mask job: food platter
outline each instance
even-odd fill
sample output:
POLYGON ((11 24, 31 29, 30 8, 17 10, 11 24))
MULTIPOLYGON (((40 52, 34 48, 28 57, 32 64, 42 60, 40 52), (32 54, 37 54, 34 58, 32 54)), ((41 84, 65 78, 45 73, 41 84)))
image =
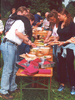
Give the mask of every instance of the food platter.
POLYGON ((27 54, 23 54, 19 56, 22 57, 26 59, 28 61, 34 60, 38 57, 36 55, 25 53, 27 54))
POLYGON ((36 42, 35 45, 37 46, 41 46, 39 47, 44 46, 44 43, 40 42, 36 42))
POLYGON ((61 42, 58 41, 54 42, 50 42, 49 45, 55 45, 56 43, 56 45, 60 43, 61 42))

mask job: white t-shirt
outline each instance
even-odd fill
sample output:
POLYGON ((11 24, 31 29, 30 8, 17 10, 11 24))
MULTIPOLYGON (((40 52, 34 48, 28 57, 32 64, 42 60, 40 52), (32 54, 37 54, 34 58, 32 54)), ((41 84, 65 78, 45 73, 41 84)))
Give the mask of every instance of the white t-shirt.
POLYGON ((17 20, 17 22, 16 20, 14 24, 13 24, 8 32, 5 37, 10 40, 18 44, 19 46, 21 44, 23 40, 18 37, 15 33, 16 28, 19 32, 20 32, 24 34, 25 34, 25 29, 24 24, 21 20, 17 20))
POLYGON ((57 29, 59 29, 55 26, 57 25, 55 24, 53 29, 52 36, 56 36, 57 37, 58 36, 57 29))
POLYGON ((43 27, 46 29, 50 28, 49 27, 50 22, 45 18, 43 22, 42 28, 43 27))

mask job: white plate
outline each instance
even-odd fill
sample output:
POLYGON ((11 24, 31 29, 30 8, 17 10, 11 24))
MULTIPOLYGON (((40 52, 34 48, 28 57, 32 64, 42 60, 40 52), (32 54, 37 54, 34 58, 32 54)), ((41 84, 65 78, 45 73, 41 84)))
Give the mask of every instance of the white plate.
POLYGON ((19 56, 24 58, 28 61, 34 60, 38 57, 36 55, 30 54, 23 54, 19 56))
POLYGON ((37 27, 37 30, 42 30, 42 28, 41 27, 37 27))
POLYGON ((51 58, 51 56, 49 55, 47 56, 40 57, 46 59, 48 58, 51 58))

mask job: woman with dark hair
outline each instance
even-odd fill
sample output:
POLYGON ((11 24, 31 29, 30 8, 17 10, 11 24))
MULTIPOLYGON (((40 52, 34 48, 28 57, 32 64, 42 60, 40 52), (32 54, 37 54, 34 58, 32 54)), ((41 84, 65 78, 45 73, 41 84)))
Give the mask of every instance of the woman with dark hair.
POLYGON ((64 85, 66 82, 66 78, 67 80, 66 75, 67 75, 66 72, 66 65, 67 67, 69 78, 69 80, 71 88, 71 95, 75 95, 75 84, 74 69, 74 59, 75 45, 74 44, 63 42, 69 39, 74 36, 75 36, 75 28, 74 24, 73 19, 70 14, 66 9, 62 8, 61 7, 58 11, 58 17, 60 21, 57 32, 59 36, 59 41, 61 41, 60 45, 59 43, 60 51, 58 51, 59 66, 60 74, 60 85, 58 91, 63 91, 65 89, 65 85, 64 85))

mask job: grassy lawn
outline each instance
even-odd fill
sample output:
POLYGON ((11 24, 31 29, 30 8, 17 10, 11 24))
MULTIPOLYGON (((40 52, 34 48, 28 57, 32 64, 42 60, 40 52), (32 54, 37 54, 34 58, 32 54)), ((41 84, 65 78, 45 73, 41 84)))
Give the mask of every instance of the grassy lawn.
MULTIPOLYGON (((56 73, 57 75, 56 69, 56 65, 54 68, 54 74, 52 80, 51 93, 51 95, 50 93, 51 99, 49 100, 75 100, 75 96, 72 96, 70 93, 69 83, 67 83, 64 91, 60 92, 57 91, 57 90, 59 86, 59 82, 57 82, 56 77, 57 76, 56 73)), ((47 90, 32 90, 28 89, 30 90, 26 89, 24 90, 23 91, 23 96, 22 94, 23 100, 48 100, 48 94, 47 90)), ((20 100, 20 93, 15 93, 11 94, 15 97, 14 98, 13 100, 20 100)), ((17 85, 18 83, 18 88, 20 88, 20 80, 18 76, 16 79, 17 85)), ((24 81, 22 82, 28 82, 23 80, 26 80, 26 78, 22 80, 24 81)), ((2 70, 0 71, 0 75, 1 77, 2 70)), ((0 100, 5 100, 1 98, 0 98, 0 100)))

